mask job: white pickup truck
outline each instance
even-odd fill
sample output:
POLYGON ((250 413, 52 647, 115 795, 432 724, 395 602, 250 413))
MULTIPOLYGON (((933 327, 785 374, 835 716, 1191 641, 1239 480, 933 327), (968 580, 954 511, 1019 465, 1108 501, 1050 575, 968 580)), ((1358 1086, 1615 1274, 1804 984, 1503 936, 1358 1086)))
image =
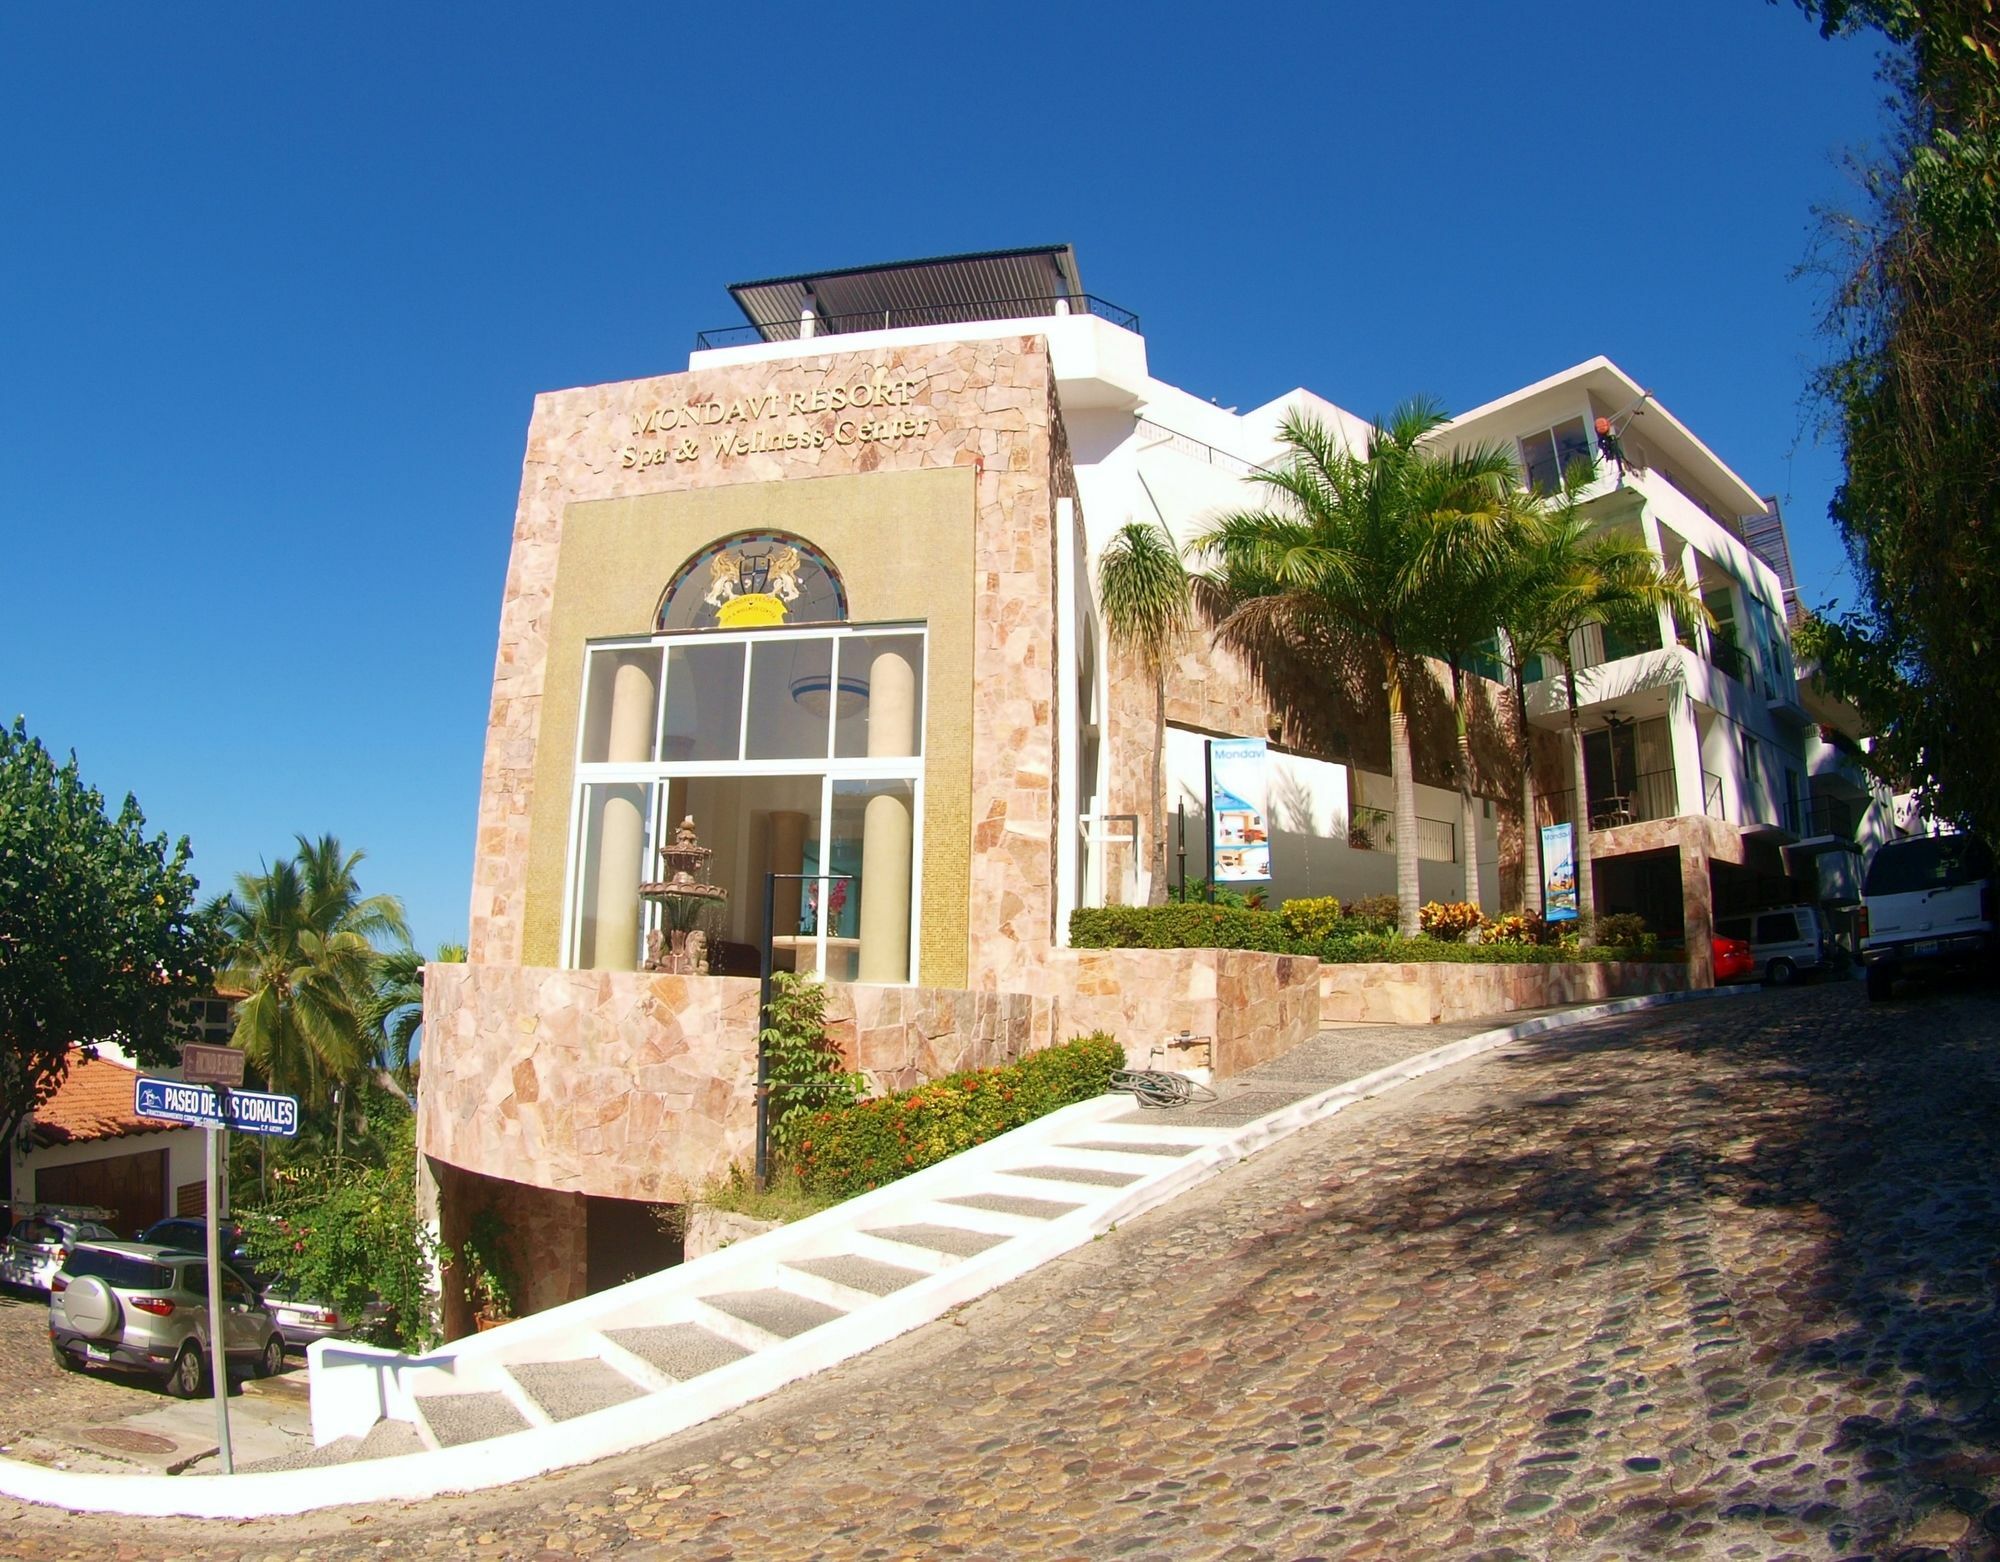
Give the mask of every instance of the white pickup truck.
POLYGON ((1995 954, 1994 859, 1978 838, 1964 833, 1906 838, 1884 843, 1871 858, 1864 881, 1859 933, 1870 1001, 1887 1000, 1898 976, 1956 965, 1990 966, 1995 954))

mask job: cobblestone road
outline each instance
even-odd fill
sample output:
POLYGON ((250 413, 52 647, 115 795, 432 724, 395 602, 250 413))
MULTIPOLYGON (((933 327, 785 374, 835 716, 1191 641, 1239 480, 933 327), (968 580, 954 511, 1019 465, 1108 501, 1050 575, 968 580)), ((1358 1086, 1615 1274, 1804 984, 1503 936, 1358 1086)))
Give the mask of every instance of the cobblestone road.
POLYGON ((1991 1558, 2000 1521, 2000 1331, 1993 1291, 2000 1274, 2000 1005, 1989 992, 1938 993, 1872 1009, 1846 984, 1673 1008, 1524 1043, 1339 1117, 961 1313, 860 1361, 655 1448, 520 1488, 434 1503, 237 1526, 85 1520, 5 1507, 0 1544, 26 1556, 899 1558, 903 1557, 1528 1558, 1991 1558))

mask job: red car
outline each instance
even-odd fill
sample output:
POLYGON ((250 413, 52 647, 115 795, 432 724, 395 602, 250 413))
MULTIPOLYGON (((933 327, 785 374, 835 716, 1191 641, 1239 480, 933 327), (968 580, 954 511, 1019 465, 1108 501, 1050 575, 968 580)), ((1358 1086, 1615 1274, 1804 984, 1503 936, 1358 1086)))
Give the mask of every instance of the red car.
POLYGON ((1717 936, 1711 941, 1715 983, 1719 984, 1754 977, 1758 971, 1750 943, 1743 939, 1717 936))

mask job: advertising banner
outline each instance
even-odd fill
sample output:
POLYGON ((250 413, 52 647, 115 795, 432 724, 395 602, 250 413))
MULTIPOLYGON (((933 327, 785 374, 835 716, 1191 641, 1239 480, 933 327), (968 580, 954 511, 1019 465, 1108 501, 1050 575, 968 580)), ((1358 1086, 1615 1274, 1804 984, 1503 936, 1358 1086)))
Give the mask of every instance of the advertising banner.
POLYGON ((1550 922, 1575 919, 1578 915, 1578 892, 1572 824, 1567 822, 1540 828, 1544 916, 1550 922))
POLYGON ((1208 747, 1211 833, 1213 854, 1211 873, 1213 884, 1262 884, 1272 879, 1267 818, 1267 745, 1264 739, 1210 740, 1208 747))

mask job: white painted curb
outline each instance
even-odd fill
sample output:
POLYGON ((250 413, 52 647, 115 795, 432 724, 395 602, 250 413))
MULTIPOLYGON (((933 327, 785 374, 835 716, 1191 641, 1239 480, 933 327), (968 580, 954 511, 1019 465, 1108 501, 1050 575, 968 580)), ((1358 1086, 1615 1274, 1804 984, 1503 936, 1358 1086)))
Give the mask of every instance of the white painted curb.
MULTIPOLYGON (((0 1495, 81 1512, 244 1519, 386 1500, 412 1500, 509 1484, 653 1443, 874 1348, 1016 1278, 1178 1196, 1259 1151, 1364 1100, 1512 1041, 1644 1008, 1755 991, 1740 987, 1639 996, 1548 1015, 1452 1042, 1298 1101, 1236 1129, 1181 1128, 1167 1112, 1143 1125, 1145 1139, 1188 1142, 1192 1153, 1011 1240, 815 1329, 671 1389, 563 1422, 450 1448, 308 1470, 221 1476, 112 1475, 66 1471, 0 1458, 0 1495)), ((998 1171, 1133 1110, 1131 1098, 1116 1094, 1071 1106, 881 1189, 698 1260, 468 1339, 420 1361, 323 1342, 312 1347, 316 1367, 329 1351, 371 1371, 360 1398, 378 1413, 409 1419, 403 1373, 449 1371, 469 1388, 494 1387, 494 1370, 508 1363, 577 1356, 576 1341, 643 1307, 647 1321, 668 1321, 704 1294, 770 1285, 785 1260, 839 1253, 861 1227, 920 1219, 923 1205, 981 1188, 998 1171)), ((315 1393, 316 1434, 323 1416, 315 1393)))

